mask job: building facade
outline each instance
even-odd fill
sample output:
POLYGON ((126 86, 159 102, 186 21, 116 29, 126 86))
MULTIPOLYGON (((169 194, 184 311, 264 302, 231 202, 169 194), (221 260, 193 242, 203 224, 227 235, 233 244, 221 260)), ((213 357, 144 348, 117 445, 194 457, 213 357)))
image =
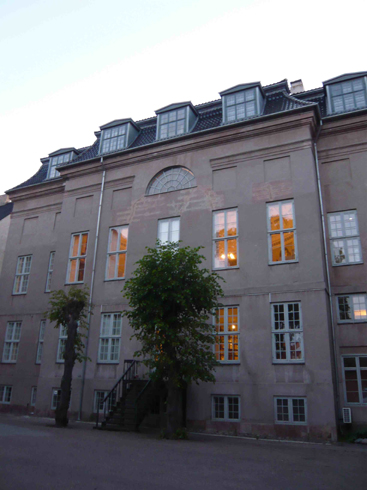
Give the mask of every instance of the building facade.
POLYGON ((204 247, 205 265, 225 278, 223 304, 212 324, 218 334, 215 352, 220 365, 216 371, 216 383, 190 386, 187 395, 187 426, 201 430, 311 439, 336 439, 337 425, 350 415, 353 425, 367 424, 367 340, 366 285, 367 223, 365 200, 367 141, 367 72, 343 75, 325 82, 321 88, 304 92, 301 81, 293 82, 290 89, 286 80, 263 87, 260 82, 239 85, 220 93, 219 100, 195 106, 188 102, 173 104, 156 111, 156 117, 136 122, 126 118, 101 126, 91 147, 60 149, 41 160, 42 166, 32 178, 7 192, 14 204, 1 279, 0 334, 3 349, 0 367, 0 410, 27 411, 50 415, 56 406, 63 369, 64 331, 55 329, 44 317, 51 291, 77 284, 88 284, 94 306, 89 328, 88 355, 93 361, 75 366, 70 412, 91 420, 98 404, 123 373, 124 360, 131 359, 137 346, 126 319, 120 313, 128 307, 121 290, 148 246, 154 247, 157 239, 204 247))

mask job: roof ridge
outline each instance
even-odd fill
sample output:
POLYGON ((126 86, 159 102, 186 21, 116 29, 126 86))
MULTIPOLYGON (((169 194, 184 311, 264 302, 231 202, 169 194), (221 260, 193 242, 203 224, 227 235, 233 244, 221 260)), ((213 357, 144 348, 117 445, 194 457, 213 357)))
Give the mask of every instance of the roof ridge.
POLYGON ((304 105, 305 106, 316 105, 318 104, 314 102, 310 102, 297 99, 299 98, 294 97, 295 93, 294 95, 290 94, 287 94, 284 90, 283 92, 284 96, 288 99, 294 102, 296 102, 304 105))

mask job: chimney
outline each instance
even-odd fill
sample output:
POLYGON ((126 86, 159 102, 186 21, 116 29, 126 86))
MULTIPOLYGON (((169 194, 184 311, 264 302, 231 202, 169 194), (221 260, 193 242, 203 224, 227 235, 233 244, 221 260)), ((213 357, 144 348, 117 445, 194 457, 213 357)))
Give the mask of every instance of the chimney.
POLYGON ((292 95, 295 94, 302 92, 305 90, 301 79, 297 80, 290 82, 291 88, 291 93, 292 95))

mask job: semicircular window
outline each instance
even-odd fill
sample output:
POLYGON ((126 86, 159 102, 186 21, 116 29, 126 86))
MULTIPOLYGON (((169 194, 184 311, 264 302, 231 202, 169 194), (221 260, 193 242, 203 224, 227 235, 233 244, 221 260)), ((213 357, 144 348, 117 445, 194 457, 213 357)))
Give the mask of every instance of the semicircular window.
POLYGON ((190 188, 196 186, 196 180, 194 174, 189 170, 183 167, 172 167, 163 170, 156 175, 152 180, 148 186, 146 194, 151 195, 169 192, 179 190, 190 188))

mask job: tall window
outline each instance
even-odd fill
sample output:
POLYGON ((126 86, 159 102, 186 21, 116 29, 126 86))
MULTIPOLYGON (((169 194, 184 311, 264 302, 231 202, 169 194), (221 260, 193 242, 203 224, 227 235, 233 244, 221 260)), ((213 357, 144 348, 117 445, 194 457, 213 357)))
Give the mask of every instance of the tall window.
POLYGON ((238 421, 240 418, 240 396, 214 395, 212 398, 212 420, 234 421, 238 421))
POLYGON ((60 325, 59 330, 59 336, 57 352, 57 362, 60 363, 64 362, 64 355, 67 337, 68 335, 68 330, 67 326, 60 325))
POLYGON ((364 78, 352 80, 337 84, 330 85, 329 92, 331 99, 331 108, 332 112, 336 113, 349 111, 366 107, 367 103, 366 92, 366 84, 364 78))
POLYGON ((225 96, 225 118, 226 122, 234 122, 242 119, 246 119, 256 115, 259 113, 257 105, 255 89, 250 89, 245 91, 235 93, 225 96))
POLYGON ((353 211, 348 211, 328 214, 329 226, 329 232, 331 247, 332 262, 334 266, 353 264, 362 262, 362 257, 357 215, 357 213, 354 209, 353 211))
POLYGON ((123 226, 121 227, 115 227, 110 229, 109 236, 106 271, 106 280, 121 279, 125 277, 126 259, 128 240, 128 226, 123 226))
POLYGON ((273 353, 273 361, 279 363, 295 363, 304 361, 303 332, 301 313, 301 307, 300 303, 281 303, 272 305, 272 321, 273 353))
POLYGON ((307 424, 307 411, 306 398, 299 398, 291 397, 285 398, 275 397, 274 401, 275 403, 275 417, 276 423, 283 424, 307 424))
POLYGON ((215 352, 217 360, 224 363, 239 362, 239 307, 230 307, 218 308, 215 318, 216 339, 215 352))
POLYGON ((31 395, 30 406, 33 407, 36 405, 37 391, 37 386, 33 386, 31 389, 31 395))
POLYGON ((0 385, 0 403, 7 404, 9 404, 11 400, 12 390, 12 386, 0 385))
POLYGON ((180 135, 185 133, 186 117, 186 108, 180 109, 160 114, 159 117, 159 138, 162 139, 175 136, 180 135))
POLYGON ((126 148, 126 143, 127 125, 125 125, 113 127, 113 128, 103 130, 102 138, 103 137, 101 153, 106 153, 115 151, 126 148))
POLYGON ((337 296, 338 314, 338 318, 339 322, 348 323, 363 322, 367 322, 367 298, 366 294, 354 294, 352 295, 343 295, 337 296))
POLYGON ((11 363, 16 363, 19 349, 19 345, 21 333, 21 328, 22 322, 8 322, 6 332, 4 345, 2 362, 11 363))
POLYGON ((103 363, 118 363, 119 361, 120 342, 122 325, 122 317, 120 313, 116 313, 112 314, 102 314, 101 325, 99 344, 98 362, 103 363))
POLYGON ((50 158, 48 176, 49 179, 55 178, 60 176, 60 174, 56 167, 63 164, 70 162, 72 158, 73 153, 71 152, 61 155, 60 155, 50 158))
POLYGON ((28 285, 32 259, 32 254, 27 256, 22 256, 18 257, 16 271, 15 279, 13 289, 13 294, 26 294, 27 292, 28 285))
POLYGON ((88 233, 78 233, 72 235, 69 255, 69 259, 67 277, 67 283, 82 283, 84 280, 85 266, 87 250, 88 233))
POLYGON ((367 356, 345 356, 343 359, 345 390, 345 397, 347 403, 367 404, 367 356))
POLYGON ((213 243, 214 265, 215 269, 238 267, 238 226, 237 209, 232 209, 230 210, 218 211, 213 214, 213 243))
POLYGON ((168 219, 158 220, 158 239, 162 244, 170 242, 175 242, 179 241, 180 237, 180 218, 172 218, 168 219))
POLYGON ((194 174, 189 170, 183 167, 172 167, 164 169, 160 172, 152 179, 147 188, 146 195, 152 195, 191 188, 196 186, 196 180, 194 174))
POLYGON ((36 360, 36 364, 41 364, 42 359, 43 347, 44 337, 46 324, 46 320, 41 320, 40 325, 39 336, 37 350, 36 360))
POLYGON ((54 260, 55 252, 51 252, 50 254, 48 268, 46 283, 45 292, 50 292, 51 290, 51 281, 53 270, 54 264, 54 260))
POLYGON ((271 203, 267 205, 268 217, 268 235, 269 257, 269 264, 293 262, 297 260, 297 252, 296 229, 294 210, 294 201, 282 201, 280 202, 271 203))

